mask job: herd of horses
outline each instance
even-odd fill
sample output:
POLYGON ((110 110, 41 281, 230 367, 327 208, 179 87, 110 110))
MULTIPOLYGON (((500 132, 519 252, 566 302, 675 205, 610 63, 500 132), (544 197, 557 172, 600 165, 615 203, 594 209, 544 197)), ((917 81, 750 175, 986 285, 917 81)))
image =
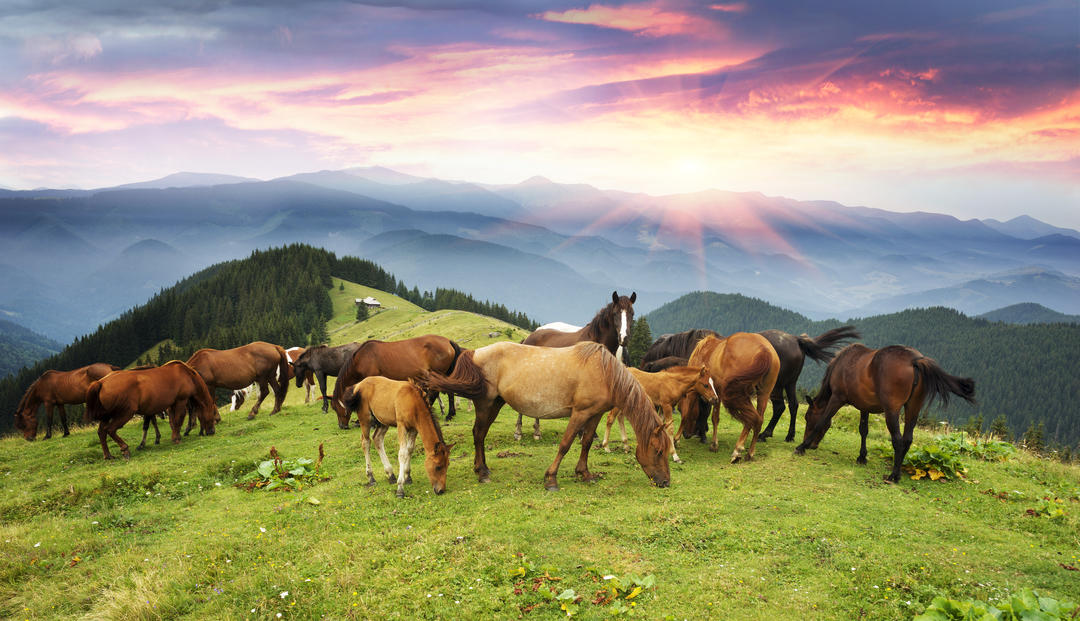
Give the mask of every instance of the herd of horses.
POLYGON ((428 335, 392 342, 377 341, 290 349, 259 341, 229 350, 199 349, 188 360, 126 370, 100 363, 67 372, 47 371, 29 387, 18 406, 14 423, 28 441, 37 437, 37 408, 46 406, 46 438, 51 438, 53 409, 58 408, 65 437, 69 431, 64 405, 86 403, 84 421, 96 422, 104 459, 111 459, 108 437, 129 457, 129 448, 116 431, 137 414, 144 416, 142 448, 157 416, 167 415, 174 443, 180 442, 183 419, 188 417, 186 436, 198 421, 201 435, 212 435, 221 419, 213 396, 216 389, 233 390, 232 409, 237 410, 256 387, 259 394, 247 418, 255 418, 264 399, 273 391, 275 413, 281 410, 291 380, 310 389, 318 382, 324 414, 333 406, 340 429, 349 429, 351 420, 361 428, 368 485, 375 484, 370 458, 371 428, 385 473, 400 497, 411 480, 410 459, 418 434, 425 449, 425 468, 435 494, 444 492, 451 449, 431 408, 441 392, 449 395, 448 421, 455 415, 454 394, 474 402, 474 471, 480 483, 491 480, 484 447, 488 429, 507 403, 519 413, 515 437, 520 439, 521 416, 534 418, 537 438, 541 419, 569 418, 554 460, 544 474, 545 488, 557 491, 559 465, 579 435, 581 452, 574 474, 589 482, 588 456, 603 414, 610 412, 602 446, 607 450, 611 425, 619 420, 624 448, 628 449, 624 421, 629 420, 636 439, 635 458, 656 487, 670 485, 669 459, 678 462, 677 439, 698 436, 705 443, 710 409, 713 428, 710 450, 718 451, 717 430, 721 405, 743 426, 730 461, 753 460, 757 441, 769 438, 785 409, 791 411, 786 440, 794 442, 798 404, 794 390, 806 358, 829 364, 817 396, 808 399, 804 434, 795 454, 817 447, 843 404, 859 409, 862 446, 857 462, 865 465, 869 413, 884 413, 894 451, 894 465, 886 480, 896 482, 922 406, 936 398, 947 404, 951 394, 974 403, 974 381, 947 374, 935 361, 908 347, 896 345, 874 350, 856 342, 836 351, 844 343, 861 337, 852 325, 830 330, 815 338, 772 330, 723 336, 707 329, 660 336, 644 354, 638 369, 625 366, 623 353, 629 342, 636 293, 624 297, 613 291, 612 298, 585 327, 551 323, 533 332, 521 344, 506 342, 465 350, 445 336, 428 335), (399 472, 395 475, 382 445, 388 426, 398 428, 399 472), (771 399, 774 415, 763 431, 765 409, 771 399), (677 406, 682 416, 678 432, 673 432, 673 411, 677 406), (327 376, 337 377, 333 393, 327 393, 327 376), (903 409, 904 431, 898 422, 903 409))

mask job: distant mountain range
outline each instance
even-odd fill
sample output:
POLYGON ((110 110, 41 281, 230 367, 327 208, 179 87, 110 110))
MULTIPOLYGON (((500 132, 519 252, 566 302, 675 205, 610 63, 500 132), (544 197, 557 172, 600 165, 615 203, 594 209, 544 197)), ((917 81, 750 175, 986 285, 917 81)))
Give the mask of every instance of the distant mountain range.
POLYGON ((9 321, 0 319, 0 379, 25 367, 31 366, 40 359, 57 353, 62 349, 62 345, 50 339, 9 321))
POLYGON ((1069 315, 1057 312, 1039 304, 1029 303, 1021 303, 995 310, 978 316, 978 318, 999 322, 1014 324, 1032 324, 1041 323, 1045 324, 1058 323, 1067 323, 1080 324, 1080 315, 1069 315))
POLYGON ((244 257, 254 250, 298 241, 375 260, 402 279, 422 286, 451 286, 481 298, 501 300, 539 320, 583 323, 603 304, 613 290, 638 292, 640 314, 693 290, 737 292, 796 310, 811 318, 855 316, 942 304, 974 315, 1017 303, 1039 303, 1061 313, 1080 314, 1080 233, 1023 217, 1006 222, 967 220, 931 213, 899 213, 822 201, 799 201, 760 194, 716 191, 660 196, 602 190, 584 184, 559 184, 538 176, 514 185, 490 185, 416 177, 381 167, 307 173, 268 181, 185 172, 148 182, 95 190, 0 191, 0 241, 8 248, 0 275, 0 310, 12 320, 65 343, 149 297, 153 292, 215 262, 244 257))

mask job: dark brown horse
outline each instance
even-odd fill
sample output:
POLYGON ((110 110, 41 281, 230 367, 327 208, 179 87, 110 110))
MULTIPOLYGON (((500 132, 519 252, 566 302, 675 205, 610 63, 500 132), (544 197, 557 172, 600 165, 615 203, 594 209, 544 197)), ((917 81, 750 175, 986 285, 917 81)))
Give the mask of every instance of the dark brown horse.
POLYGON ((51 439, 54 406, 59 409, 60 420, 65 438, 70 434, 64 405, 83 404, 86 399, 86 391, 91 383, 120 368, 106 363, 96 363, 70 371, 47 370, 31 384, 18 404, 14 420, 16 428, 22 432, 26 440, 33 441, 36 437, 38 424, 37 413, 38 407, 44 404, 46 416, 46 428, 45 439, 51 439))
POLYGON ((681 366, 686 366, 689 358, 674 356, 666 356, 666 357, 640 364, 640 370, 649 373, 655 373, 672 367, 681 366))
MULTIPOLYGON (((779 359, 776 352, 766 339, 759 334, 737 332, 725 338, 708 336, 698 343, 689 359, 689 366, 707 366, 722 403, 731 416, 743 424, 743 429, 736 443, 731 459, 732 464, 740 460, 746 437, 752 432, 750 444, 746 454, 747 461, 753 459, 758 435, 764 418, 764 414, 779 371, 779 359), (757 407, 752 407, 751 400, 756 395, 757 407)), ((683 406, 682 432, 693 429, 696 422, 693 418, 699 413, 695 408, 683 406)), ((710 450, 718 451, 717 428, 719 420, 719 405, 711 406, 712 412, 713 434, 710 450)), ((683 403, 698 397, 694 393, 683 399, 683 403)))
POLYGON ((795 439, 796 417, 798 409, 797 382, 807 357, 819 362, 828 362, 834 355, 833 348, 843 341, 860 338, 858 331, 852 326, 844 326, 824 332, 812 339, 806 333, 797 336, 778 330, 766 330, 759 333, 772 344, 780 359, 780 369, 776 384, 771 395, 773 410, 772 417, 759 437, 763 441, 773 435, 773 430, 785 410, 785 392, 790 406, 790 425, 784 441, 791 442, 795 439))
MULTIPOLYGON (((567 347, 583 341, 592 341, 602 345, 619 360, 623 361, 623 350, 627 346, 634 319, 633 305, 636 300, 636 292, 632 292, 631 296, 619 296, 616 290, 612 292, 612 302, 601 309, 587 325, 575 331, 564 329, 539 328, 523 340, 521 344, 545 347, 567 347)), ((521 439, 522 415, 519 413, 515 429, 515 439, 521 439)), ((540 440, 539 418, 534 421, 534 439, 540 440)), ((562 328, 572 327, 565 324, 558 324, 562 328)))
MULTIPOLYGON (((255 417, 262 402, 268 393, 268 385, 274 389, 275 403, 270 415, 279 412, 288 390, 289 362, 284 349, 280 346, 260 341, 256 341, 246 345, 228 350, 200 349, 188 359, 187 364, 198 372, 212 392, 219 387, 235 390, 245 388, 254 382, 259 385, 260 395, 248 417, 249 421, 255 417)), ((188 430, 193 425, 189 421, 188 430)))
POLYGON ((297 387, 301 386, 300 376, 313 375, 318 382, 323 399, 322 412, 327 412, 330 404, 327 398, 327 376, 337 377, 342 368, 360 346, 360 343, 353 342, 334 347, 323 345, 309 348, 293 361, 292 367, 297 377, 297 387))
MULTIPOLYGON (((657 338, 642 357, 639 367, 648 372, 655 372, 677 364, 671 359, 676 358, 683 360, 677 366, 686 365, 691 354, 698 343, 707 336, 720 337, 719 333, 706 329, 696 329, 673 334, 664 334, 657 338)), ((680 431, 686 434, 684 438, 696 434, 702 443, 707 442, 708 416, 697 416, 698 412, 705 410, 707 406, 705 400, 692 398, 680 401, 680 411, 686 416, 685 408, 694 409, 693 415, 696 423, 694 428, 680 427, 680 431)))
POLYGON ((107 444, 107 436, 116 442, 125 458, 131 457, 128 446, 118 435, 116 431, 136 414, 154 416, 163 411, 168 411, 173 443, 180 443, 180 426, 189 409, 199 420, 202 434, 213 435, 216 422, 220 419, 212 394, 198 373, 183 362, 172 361, 162 366, 143 370, 116 371, 92 383, 86 391, 87 414, 90 420, 99 422, 98 434, 105 459, 113 459, 107 444))
POLYGON ((558 490, 557 472, 577 433, 582 432, 580 457, 574 472, 587 482, 598 478, 588 471, 587 458, 598 425, 604 413, 616 406, 622 409, 630 420, 637 439, 636 457, 647 475, 660 488, 670 484, 670 472, 667 458, 670 438, 644 390, 627 369, 599 344, 587 342, 564 348, 543 348, 506 342, 502 342, 462 353, 450 377, 432 372, 426 383, 435 390, 453 392, 474 400, 476 415, 473 430, 475 455, 474 469, 481 483, 490 481, 490 472, 486 463, 484 442, 489 429, 504 404, 533 418, 570 418, 554 461, 545 473, 545 485, 548 490, 558 490))
POLYGON ((840 407, 847 403, 860 410, 861 449, 856 463, 866 465, 866 442, 869 413, 884 413, 894 452, 893 468, 886 480, 895 483, 899 481, 902 463, 912 442, 913 432, 922 406, 936 397, 946 406, 952 393, 974 404, 974 379, 953 376, 944 371, 933 359, 925 357, 913 348, 896 345, 873 350, 861 344, 852 344, 840 351, 827 367, 817 398, 809 398, 803 441, 794 451, 802 456, 807 448, 816 449, 840 407), (904 410, 904 430, 901 436, 898 416, 902 406, 904 410))
MULTIPOLYGON (((339 372, 333 395, 332 404, 338 417, 339 427, 347 430, 350 416, 343 402, 344 390, 367 377, 380 376, 400 381, 424 377, 430 370, 445 374, 451 374, 462 349, 453 341, 440 335, 425 335, 399 341, 389 342, 370 340, 359 346, 350 358, 346 360, 339 372)), ((448 420, 455 416, 454 400, 451 395, 448 420)), ((438 394, 432 393, 429 397, 433 402, 438 394)))

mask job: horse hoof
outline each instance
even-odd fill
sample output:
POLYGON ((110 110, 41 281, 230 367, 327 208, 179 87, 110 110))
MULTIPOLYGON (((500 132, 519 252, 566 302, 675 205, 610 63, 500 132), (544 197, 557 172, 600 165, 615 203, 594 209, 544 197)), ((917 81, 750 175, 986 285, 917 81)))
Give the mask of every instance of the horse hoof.
POLYGON ((790 435, 785 438, 785 442, 793 442, 795 438, 794 439, 794 435, 790 435))
POLYGON ((404 483, 405 484, 409 484, 413 483, 413 481, 411 475, 408 475, 405 480, 404 483))
POLYGON ((392 474, 388 476, 388 482, 391 484, 396 484, 397 482, 397 477, 392 474))
POLYGON ((611 451, 608 445, 604 444, 603 443, 602 448, 605 453, 610 453, 611 451))
POLYGON ((491 483, 491 479, 488 475, 484 475, 479 477, 478 478, 478 482, 482 484, 491 483))
POLYGON ((736 453, 732 455, 730 462, 732 464, 738 463, 742 458, 742 456, 737 453, 736 453))
POLYGON ((794 454, 800 456, 806 455, 805 454, 805 450, 806 449, 801 446, 799 446, 794 449, 794 454))
POLYGON ((672 459, 674 463, 682 464, 683 463, 681 459, 676 455, 675 456, 674 454, 672 459))
POLYGON ((520 441, 522 436, 521 435, 520 433, 515 433, 514 436, 515 441, 520 441))
POLYGON ((711 452, 718 452, 718 444, 713 444, 709 446, 710 453, 711 452))
POLYGON ((136 450, 141 451, 145 449, 147 447, 143 444, 141 444, 136 447, 136 450))
POLYGON ((542 435, 536 434, 535 435, 534 433, 533 438, 535 441, 539 441, 542 439, 542 435))
POLYGON ((376 485, 377 483, 373 476, 369 475, 368 482, 364 485, 367 487, 372 487, 376 485))
POLYGON ((399 489, 396 493, 396 497, 400 499, 404 499, 405 495, 404 491, 399 489))
POLYGON ((47 434, 42 438, 45 440, 51 439, 51 434, 47 434))
POLYGON ((868 460, 864 457, 860 457, 856 459, 856 464, 859 465, 866 465, 868 460))
POLYGON ((556 492, 560 490, 559 486, 556 484, 550 484, 545 486, 546 491, 552 492, 556 492))
POLYGON ((250 412, 247 416, 247 420, 253 420, 257 417, 256 416, 255 414, 250 414, 250 412))
POLYGON ((889 484, 897 484, 899 481, 899 476, 895 479, 893 479, 891 475, 887 475, 884 477, 884 481, 889 484))
POLYGON ((68 437, 70 434, 70 432, 65 432, 63 435, 63 437, 68 437))
POLYGON ((111 455, 105 455, 104 458, 106 460, 112 460, 115 458, 111 455))
POLYGON ((123 451, 122 455, 124 458, 125 459, 130 459, 131 456, 130 451, 126 450, 124 451, 123 451))

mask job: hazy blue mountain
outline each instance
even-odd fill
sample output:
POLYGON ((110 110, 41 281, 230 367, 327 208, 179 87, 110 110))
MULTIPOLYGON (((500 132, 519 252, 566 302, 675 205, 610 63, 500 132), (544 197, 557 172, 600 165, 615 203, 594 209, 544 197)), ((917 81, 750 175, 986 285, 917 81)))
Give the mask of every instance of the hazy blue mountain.
POLYGON ((1027 215, 1021 215, 1004 222, 994 219, 983 219, 982 222, 993 229, 1011 236, 1023 239, 1033 239, 1050 235, 1057 234, 1080 238, 1080 232, 1071 229, 1054 226, 1027 215))
POLYGON ((4 377, 19 370, 25 366, 31 366, 37 361, 59 352, 62 348, 61 344, 11 321, 0 319, 0 377, 4 377))
POLYGON ((129 189, 161 189, 177 187, 191 187, 210 186, 240 183, 260 182, 259 179, 229 175, 212 173, 178 172, 158 179, 120 185, 102 189, 116 190, 129 189))
POLYGON ((1061 313, 1036 303, 1022 303, 1001 308, 979 315, 979 318, 988 320, 1014 324, 1054 323, 1080 323, 1080 315, 1070 315, 1061 313))

